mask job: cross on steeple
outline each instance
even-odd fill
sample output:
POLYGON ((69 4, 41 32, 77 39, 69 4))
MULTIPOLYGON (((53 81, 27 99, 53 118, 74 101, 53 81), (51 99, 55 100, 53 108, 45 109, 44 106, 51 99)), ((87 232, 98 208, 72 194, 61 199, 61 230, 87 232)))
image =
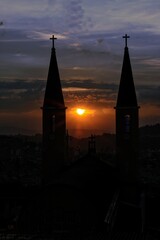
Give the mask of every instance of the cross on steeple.
POLYGON ((125 39, 125 47, 127 47, 127 39, 131 37, 126 34, 122 37, 125 39))
POLYGON ((54 37, 54 35, 52 35, 52 37, 49 39, 52 40, 52 46, 54 49, 54 40, 58 39, 54 37))

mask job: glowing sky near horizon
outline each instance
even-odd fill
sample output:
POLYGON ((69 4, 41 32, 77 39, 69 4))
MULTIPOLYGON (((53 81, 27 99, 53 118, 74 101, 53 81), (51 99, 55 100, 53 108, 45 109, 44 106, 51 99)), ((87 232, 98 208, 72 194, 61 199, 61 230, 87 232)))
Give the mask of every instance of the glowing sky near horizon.
POLYGON ((140 112, 140 125, 159 123, 160 115, 160 99, 159 95, 160 91, 160 27, 159 23, 160 15, 160 0, 142 0, 129 1, 125 0, 67 0, 14 0, 14 5, 12 0, 0 1, 0 22, 4 22, 0 26, 0 128, 10 128, 27 129, 31 132, 41 132, 41 112, 40 108, 42 105, 50 57, 51 43, 49 39, 53 33, 59 39, 55 42, 57 57, 65 101, 67 108, 67 128, 71 131, 74 129, 89 129, 93 134, 93 130, 98 131, 115 132, 115 117, 114 108, 116 101, 123 57, 124 45, 123 35, 127 33, 130 37, 128 43, 138 101, 141 107, 140 112), (78 118, 73 114, 73 110, 77 107, 87 109, 91 112, 83 118, 78 118))

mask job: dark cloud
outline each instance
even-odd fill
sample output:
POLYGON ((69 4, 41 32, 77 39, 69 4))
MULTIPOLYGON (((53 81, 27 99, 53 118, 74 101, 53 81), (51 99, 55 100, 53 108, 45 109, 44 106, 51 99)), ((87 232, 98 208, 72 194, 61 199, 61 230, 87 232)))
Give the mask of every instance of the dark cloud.
POLYGON ((66 5, 65 3, 66 16, 65 14, 66 19, 67 27, 69 33, 72 34, 88 31, 93 25, 91 17, 85 15, 85 11, 82 0, 70 0, 72 1, 68 1, 66 5))
POLYGON ((13 112, 16 111, 25 112, 30 111, 34 109, 38 109, 42 103, 42 100, 44 93, 45 82, 40 80, 35 80, 31 81, 31 80, 26 81, 22 80, 6 81, 6 80, 0 82, 0 107, 1 111, 9 111, 13 112))
POLYGON ((92 108, 103 107, 114 107, 115 105, 116 94, 112 92, 102 91, 99 90, 95 91, 96 90, 88 91, 90 90, 83 92, 85 91, 74 91, 74 90, 72 91, 67 93, 66 91, 64 94, 64 96, 66 101, 66 105, 69 104, 69 106, 75 106, 75 104, 82 104, 88 106, 92 106, 92 108))
MULTIPOLYGON (((24 112, 30 111, 34 109, 39 109, 43 102, 44 93, 46 81, 42 80, 5 80, 0 82, 0 107, 1 111, 19 111, 24 112)), ((64 92, 64 96, 66 104, 73 105, 77 102, 87 104, 94 104, 97 106, 108 106, 113 107, 116 103, 118 88, 118 84, 113 83, 99 82, 92 79, 79 80, 75 79, 69 80, 62 80, 62 85, 64 92)), ((139 85, 136 87, 139 105, 148 104, 156 106, 160 106, 159 101, 159 96, 160 88, 158 85, 157 87, 150 85, 149 86, 143 85, 139 85)))
MULTIPOLYGON (((65 93, 66 99, 70 99, 70 102, 72 98, 77 99, 82 102, 83 101, 87 103, 93 103, 101 105, 108 104, 108 103, 113 105, 113 103, 115 104, 116 102, 118 90, 118 82, 117 84, 113 83, 100 82, 90 79, 87 79, 83 80, 72 80, 65 82, 64 80, 63 86, 66 87, 71 88, 72 87, 77 88, 77 89, 67 93, 67 88, 66 89, 65 93), (83 91, 78 91, 78 88, 83 89, 81 90, 83 91), (84 92, 83 90, 84 88, 85 90, 84 92), (90 96, 89 98, 87 97, 90 96)), ((137 97, 140 105, 147 104, 151 104, 156 106, 160 106, 159 101, 159 96, 160 88, 159 86, 149 85, 148 86, 144 85, 139 85, 136 87, 137 97)))
POLYGON ((138 95, 140 103, 145 104, 149 104, 154 105, 160 107, 160 86, 155 86, 151 85, 147 86, 146 85, 142 85, 137 87, 138 95))
POLYGON ((100 81, 96 81, 92 79, 88 79, 82 80, 74 79, 76 80, 70 79, 72 80, 63 80, 62 83, 64 87, 70 87, 83 88, 87 88, 89 90, 94 89, 92 90, 97 89, 103 90, 106 89, 110 89, 116 91, 117 91, 118 86, 114 83, 108 83, 100 81))
MULTIPOLYGON (((6 29, 4 34, 3 35, 0 39, 1 44, 0 45, 0 50, 2 55, 6 55, 10 54, 14 55, 18 53, 22 54, 22 58, 24 53, 26 56, 30 55, 32 56, 39 57, 43 55, 45 58, 49 51, 49 47, 47 50, 46 45, 46 40, 43 40, 43 41, 39 38, 34 39, 33 35, 30 31, 26 31, 17 29, 6 29), (46 55, 45 53, 46 51, 46 55)), ((48 47, 49 45, 49 40, 48 42, 48 47)), ((1 58, 3 57, 1 56, 0 56, 1 58)))

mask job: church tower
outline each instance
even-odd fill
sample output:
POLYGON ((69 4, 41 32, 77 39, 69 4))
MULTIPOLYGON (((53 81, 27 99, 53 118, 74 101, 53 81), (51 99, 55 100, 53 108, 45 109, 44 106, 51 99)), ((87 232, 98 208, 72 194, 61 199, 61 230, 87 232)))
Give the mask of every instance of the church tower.
POLYGON ((45 92, 44 100, 42 109, 43 119, 43 157, 42 172, 43 178, 43 182, 48 183, 52 180, 57 171, 63 166, 65 162, 66 140, 66 118, 65 113, 66 109, 63 96, 60 79, 58 67, 55 50, 54 45, 54 40, 57 39, 53 36, 51 39, 53 43, 51 54, 50 62, 47 81, 45 92))
POLYGON ((139 118, 138 111, 139 113, 139 108, 137 104, 137 100, 134 83, 133 78, 132 71, 127 43, 129 36, 126 35, 122 37, 126 40, 125 41, 124 55, 123 62, 121 76, 118 94, 117 103, 115 108, 116 110, 116 141, 117 167, 121 176, 123 181, 131 182, 135 182, 137 179, 137 175, 138 153, 138 140, 139 118))

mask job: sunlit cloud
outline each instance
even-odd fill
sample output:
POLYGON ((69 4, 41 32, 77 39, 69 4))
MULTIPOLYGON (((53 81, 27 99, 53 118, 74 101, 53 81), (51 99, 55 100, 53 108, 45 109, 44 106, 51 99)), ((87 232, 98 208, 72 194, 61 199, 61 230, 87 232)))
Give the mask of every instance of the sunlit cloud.
POLYGON ((52 32, 48 33, 41 32, 35 31, 34 31, 30 33, 29 37, 36 40, 49 40, 53 34, 54 36, 54 37, 60 40, 63 40, 68 38, 68 37, 62 34, 52 32))
POLYGON ((76 70, 85 70, 85 68, 80 67, 76 66, 71 69, 76 70))
POLYGON ((68 88, 63 88, 63 92, 75 92, 88 91, 88 89, 86 88, 80 88, 76 87, 78 88, 74 87, 66 87, 68 88))
POLYGON ((77 42, 78 43, 74 42, 76 43, 71 43, 69 44, 70 46, 78 48, 81 47, 81 44, 77 42))
POLYGON ((158 59, 149 59, 143 60, 143 63, 147 65, 151 66, 155 68, 158 68, 159 70, 160 66, 160 58, 156 58, 158 59))

